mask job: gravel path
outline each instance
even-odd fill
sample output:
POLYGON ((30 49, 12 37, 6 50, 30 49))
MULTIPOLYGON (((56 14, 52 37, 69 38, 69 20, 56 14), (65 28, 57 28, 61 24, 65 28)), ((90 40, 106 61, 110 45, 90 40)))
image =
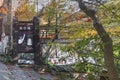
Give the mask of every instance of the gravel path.
POLYGON ((6 65, 0 62, 0 80, 56 80, 52 75, 48 74, 40 74, 36 72, 32 69, 28 68, 20 68, 17 66, 6 65))

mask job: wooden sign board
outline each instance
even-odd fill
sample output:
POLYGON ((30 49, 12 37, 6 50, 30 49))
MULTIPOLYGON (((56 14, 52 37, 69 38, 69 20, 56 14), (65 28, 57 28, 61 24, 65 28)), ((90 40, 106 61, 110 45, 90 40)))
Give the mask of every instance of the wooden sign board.
POLYGON ((34 27, 32 22, 28 22, 26 21, 24 22, 18 22, 17 26, 18 34, 17 41, 17 45, 18 49, 17 47, 18 51, 17 49, 18 53, 18 59, 19 57, 18 62, 20 64, 34 64, 34 52, 33 41, 34 27))

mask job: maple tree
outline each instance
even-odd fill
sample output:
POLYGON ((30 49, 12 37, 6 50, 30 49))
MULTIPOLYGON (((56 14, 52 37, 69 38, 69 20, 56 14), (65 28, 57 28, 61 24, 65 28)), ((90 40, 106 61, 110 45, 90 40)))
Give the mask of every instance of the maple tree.
MULTIPOLYGON (((91 16, 90 15, 90 13, 87 17, 83 12, 78 12, 78 13, 73 15, 72 13, 68 13, 63 10, 64 5, 65 4, 61 5, 53 0, 51 2, 51 3, 46 6, 45 7, 45 11, 44 11, 42 16, 41 16, 44 21, 47 22, 47 26, 54 28, 54 30, 58 28, 59 26, 60 30, 60 33, 58 34, 57 32, 57 35, 61 34, 62 36, 62 38, 66 38, 77 39, 81 39, 83 40, 79 41, 73 45, 72 43, 69 47, 68 45, 68 47, 73 50, 73 49, 78 53, 82 53, 83 50, 87 48, 87 46, 91 40, 95 39, 96 40, 99 38, 96 38, 97 32, 92 26, 92 19, 89 17, 92 17, 95 15, 91 16), (60 24, 57 23, 58 17, 56 16, 59 12, 60 16, 59 18, 60 20, 60 24), (68 33, 65 33, 66 32, 68 33)), ((118 27, 115 27, 111 28, 111 26, 116 26, 113 22, 116 23, 116 21, 119 22, 119 0, 115 0, 118 1, 114 4, 110 3, 108 3, 99 8, 99 10, 98 15, 100 16, 100 20, 106 27, 104 27, 107 32, 110 34, 108 35, 106 36, 110 38, 112 36, 119 36, 119 29, 118 22, 117 25, 118 27), (103 6, 107 6, 107 8, 105 7, 103 6), (109 5, 113 4, 112 5, 112 6, 109 5), (106 12, 106 13, 104 12, 105 10, 106 12), (112 14, 111 12, 112 9, 112 14), (114 13, 114 17, 113 15, 114 13), (109 23, 111 24, 108 24, 109 23)), ((31 20, 31 19, 35 14, 36 16, 35 7, 34 5, 30 5, 25 1, 17 8, 16 15, 17 15, 19 20, 31 20)), ((94 51, 90 51, 91 54, 90 55, 86 55, 83 57, 87 58, 92 55, 93 58, 98 57, 102 57, 99 59, 103 59, 103 55, 102 54, 96 55, 100 51, 101 52, 103 53, 102 51, 103 47, 101 49, 101 44, 100 45, 96 43, 95 46, 95 48, 97 44, 99 48, 100 47, 101 50, 97 52, 92 49, 94 51)), ((85 68, 90 67, 87 65, 82 65, 84 66, 78 65, 77 64, 77 68, 83 69, 85 66, 85 68)), ((45 55, 46 58, 50 57, 49 56, 49 51, 47 50, 48 51, 45 55)), ((103 61, 102 61, 97 64, 99 64, 104 65, 103 61)), ((84 55, 80 54, 79 54, 80 57, 84 55)), ((50 45, 51 45, 51 43, 47 44, 50 45)), ((4 10, 1 11, 5 12, 4 10)), ((99 36, 102 38, 104 37, 99 36)), ((119 43, 119 42, 120 41, 116 42, 119 43)), ((94 68, 93 66, 92 69, 94 68)), ((104 46, 106 45, 102 45, 104 46)), ((103 44, 105 43, 102 43, 103 44)), ((111 44, 110 45, 111 47, 111 44)))
POLYGON ((101 38, 102 42, 103 40, 104 46, 103 44, 104 48, 103 46, 104 53, 104 57, 106 66, 108 70, 108 75, 110 80, 119 80, 117 72, 115 67, 113 53, 113 45, 112 40, 108 34, 103 27, 104 26, 100 23, 98 18, 97 18, 95 10, 90 9, 89 10, 83 2, 83 0, 78 0, 79 5, 80 9, 82 9, 93 21, 93 25, 96 30, 98 34, 101 38))
POLYGON ((0 9, 0 13, 5 14, 7 13, 7 9, 5 7, 1 7, 0 9))
MULTIPOLYGON (((112 1, 109 2, 105 4, 99 4, 101 5, 98 10, 98 13, 100 20, 106 27, 102 26, 107 32, 107 36, 108 34, 110 41, 112 37, 112 39, 115 46, 116 44, 117 43, 118 48, 119 49, 118 42, 119 44, 119 39, 118 41, 119 37, 118 39, 119 33, 120 32, 119 29, 119 6, 115 6, 118 5, 119 5, 119 0, 116 0, 116 2, 112 1), (110 6, 107 6, 108 5, 110 6)), ((93 26, 97 27, 98 26, 100 27, 98 28, 97 29, 100 36, 99 30, 98 29, 102 28, 98 25, 96 26, 91 24, 87 25, 87 23, 83 22, 85 23, 81 25, 79 21, 79 24, 77 24, 74 22, 75 23, 71 23, 71 26, 72 28, 70 32, 72 32, 72 34, 76 34, 71 38, 79 38, 82 40, 77 42, 79 43, 75 43, 77 44, 76 46, 72 46, 70 45, 68 50, 72 49, 70 50, 72 50, 72 52, 75 47, 75 53, 78 49, 78 52, 77 53, 81 54, 83 53, 79 51, 81 50, 82 52, 84 49, 85 47, 86 49, 87 43, 89 43, 89 39, 92 35, 93 36, 97 35, 97 33, 94 28, 90 28, 93 26), (71 48, 70 48, 70 46, 73 47, 73 49, 71 48), (94 33, 93 35, 92 33, 93 31, 94 33), (82 28, 79 27, 82 26, 82 28), (88 42, 85 41, 88 40, 88 42), (89 34, 90 32, 90 35, 87 34, 89 34)), ((115 80, 118 79, 117 72, 118 71, 115 72, 113 71, 110 72, 108 71, 109 76, 111 80, 113 80, 112 78, 116 78, 115 79, 115 80), (115 77, 114 75, 114 77, 112 76, 112 77, 110 76, 113 75, 112 72, 114 72, 115 77)), ((88 13, 85 7, 81 9, 86 13, 87 13, 88 16, 94 19, 93 17, 92 15, 91 17, 92 13, 90 14, 88 10, 88 13)), ((90 55, 88 53, 87 57, 88 56, 94 57, 92 56, 91 55, 95 55, 92 53, 100 53, 98 52, 93 52, 91 53, 90 51, 88 52, 92 54, 90 55)), ((107 47, 107 45, 106 45, 107 43, 102 43, 103 46, 105 46, 100 49, 107 47)), ((105 53, 103 54, 106 55, 107 55, 108 52, 106 51, 110 51, 108 49, 104 50, 107 52, 105 53)), ((112 59, 114 58, 115 60, 114 54, 116 53, 112 53, 112 59)), ((79 5, 83 7, 84 3, 82 3, 79 5)), ((116 69, 117 70, 117 68, 113 67, 111 67, 115 69, 110 69, 112 70, 115 70, 116 69)), ((77 68, 79 68, 81 66, 83 68, 80 64, 77 68)), ((77 0, 80 2, 82 2, 82 0, 77 0)), ((108 59, 105 60, 108 61, 108 64, 109 62, 109 60, 108 59)), ((119 54, 117 52, 115 56, 119 54)), ((114 65, 114 62, 113 61, 110 61, 111 62, 113 62, 113 65, 114 65)), ((112 66, 110 65, 108 66, 106 67, 108 68, 110 66, 112 66)), ((112 44, 111 47, 114 47, 112 44)), ((102 34, 101 37, 102 38, 103 38, 102 34)), ((107 64, 107 63, 105 64, 106 66, 107 64)), ((86 67, 86 65, 83 66, 86 67)), ((100 31, 103 32, 105 31, 100 31)), ((92 40, 91 38, 90 40, 92 40)), ((120 51, 118 50, 116 50, 118 51, 120 51)), ((104 52, 103 50, 102 52, 104 52)), ((112 50, 111 52, 113 52, 112 50)), ((115 50, 114 52, 116 52, 115 50)), ((108 55, 110 55, 109 53, 108 55)), ((84 56, 86 56, 85 54, 84 56)), ((89 8, 88 9, 89 11, 89 8)), ((103 61, 102 62, 103 64, 103 61)), ((115 62, 116 63, 116 60, 115 62)))

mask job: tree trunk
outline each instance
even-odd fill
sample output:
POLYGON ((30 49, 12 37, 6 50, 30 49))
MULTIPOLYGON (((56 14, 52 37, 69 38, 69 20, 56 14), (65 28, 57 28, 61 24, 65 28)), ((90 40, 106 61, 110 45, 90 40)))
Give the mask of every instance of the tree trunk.
POLYGON ((119 80, 118 77, 118 75, 115 67, 113 53, 113 46, 112 41, 108 34, 106 32, 103 27, 100 23, 94 23, 94 26, 96 30, 101 38, 101 41, 102 39, 104 46, 104 50, 103 48, 104 52, 104 56, 105 64, 107 68, 108 72, 108 77, 109 75, 110 80, 119 80))
POLYGON ((101 25, 96 15, 96 12, 93 10, 87 8, 83 2, 83 0, 78 0, 79 5, 80 9, 84 11, 93 21, 93 25, 95 28, 98 34, 101 38, 101 41, 102 39, 104 46, 104 50, 103 48, 104 52, 104 58, 106 67, 108 71, 108 75, 110 80, 119 80, 117 71, 115 67, 113 53, 113 45, 112 41, 110 37, 105 30, 102 25, 102 23, 101 25))

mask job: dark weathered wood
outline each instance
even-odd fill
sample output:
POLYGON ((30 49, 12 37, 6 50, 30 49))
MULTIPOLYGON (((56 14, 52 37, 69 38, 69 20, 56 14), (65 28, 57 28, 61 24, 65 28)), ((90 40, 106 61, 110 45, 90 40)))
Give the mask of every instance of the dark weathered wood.
POLYGON ((35 56, 34 60, 36 65, 39 65, 40 63, 40 62, 41 48, 39 42, 40 41, 39 34, 39 21, 38 17, 35 16, 33 19, 34 32, 33 37, 33 44, 35 56))
POLYGON ((2 29, 3 18, 0 18, 0 41, 1 41, 2 29))

